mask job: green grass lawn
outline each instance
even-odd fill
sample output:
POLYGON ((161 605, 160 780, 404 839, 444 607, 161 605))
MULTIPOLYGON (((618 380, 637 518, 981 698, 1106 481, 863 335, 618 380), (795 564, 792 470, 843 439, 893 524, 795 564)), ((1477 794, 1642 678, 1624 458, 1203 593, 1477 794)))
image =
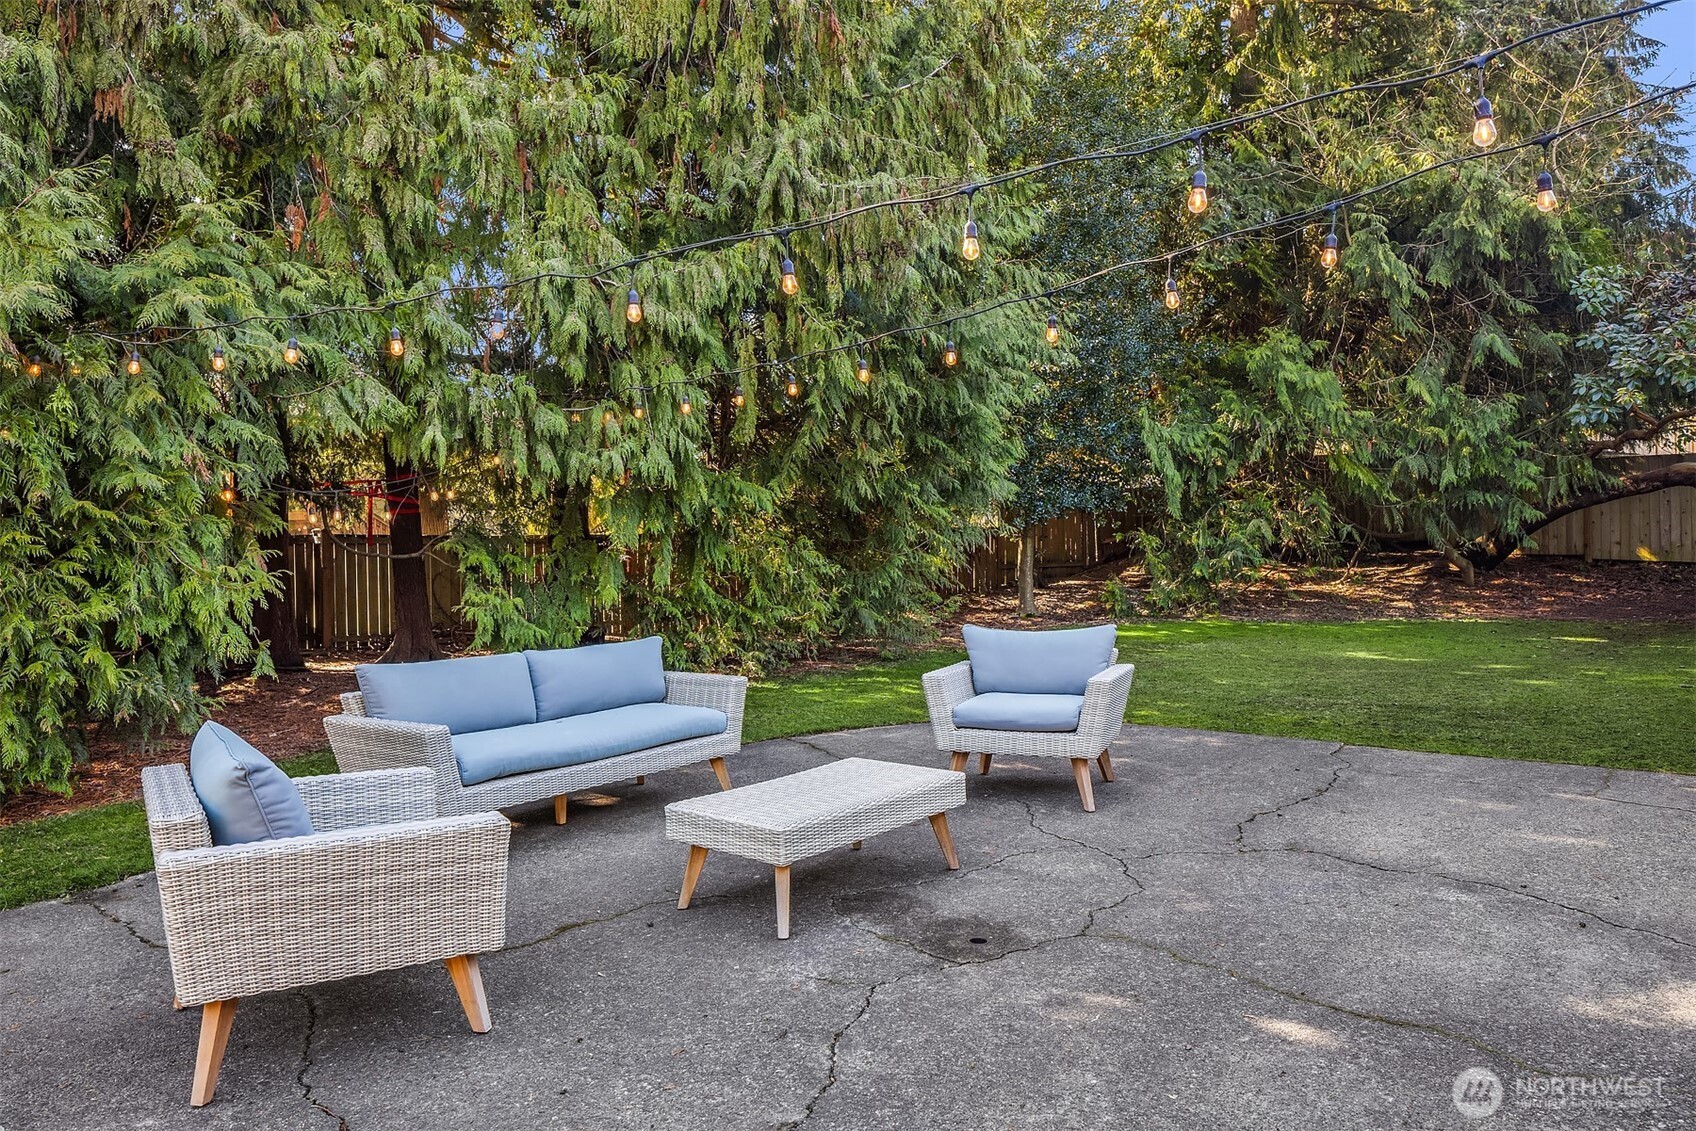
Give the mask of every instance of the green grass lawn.
MULTIPOLYGON (((1662 625, 1527 621, 1458 622, 1404 621, 1304 624, 1187 621, 1138 623, 1121 630, 1121 659, 1138 664, 1127 718, 1135 723, 1224 730, 1430 751, 1696 773, 1696 632, 1662 625)), ((112 882, 152 867, 140 804, 120 803, 0 829, 0 906, 10 907, 112 882)), ((899 662, 758 682, 749 689, 746 741, 925 719, 920 673, 959 658, 959 653, 933 652, 899 662)), ((327 751, 285 764, 291 775, 333 772, 327 751)))

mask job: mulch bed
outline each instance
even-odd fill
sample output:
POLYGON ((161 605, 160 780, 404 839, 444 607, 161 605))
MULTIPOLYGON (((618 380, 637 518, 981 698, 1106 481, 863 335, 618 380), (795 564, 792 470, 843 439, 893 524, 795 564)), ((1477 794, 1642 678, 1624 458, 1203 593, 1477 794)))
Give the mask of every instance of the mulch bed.
MULTIPOLYGON (((1640 621, 1696 625, 1696 565, 1668 563, 1586 563, 1573 559, 1517 556, 1470 587, 1436 554, 1378 555, 1343 568, 1276 567, 1255 582, 1229 593, 1218 615, 1244 620, 1337 621, 1391 618, 1640 621)), ((356 690, 353 665, 375 659, 375 652, 313 655, 310 672, 285 674, 273 680, 235 679, 221 688, 222 707, 212 715, 279 760, 325 749, 322 717, 339 712, 339 693, 356 690)), ((190 736, 156 736, 144 745, 118 734, 106 734, 92 741, 90 762, 78 771, 71 796, 33 789, 3 800, 0 826, 138 796, 141 766, 187 759, 190 736)), ((972 597, 940 629, 941 640, 955 640, 960 622, 1029 627, 1099 622, 1108 617, 1100 596, 1107 579, 1116 577, 1133 592, 1147 583, 1137 572, 1117 563, 1039 589, 1035 618, 1019 618, 1016 593, 972 597)), ((827 670, 873 662, 887 653, 885 645, 855 641, 791 668, 795 672, 827 670)))

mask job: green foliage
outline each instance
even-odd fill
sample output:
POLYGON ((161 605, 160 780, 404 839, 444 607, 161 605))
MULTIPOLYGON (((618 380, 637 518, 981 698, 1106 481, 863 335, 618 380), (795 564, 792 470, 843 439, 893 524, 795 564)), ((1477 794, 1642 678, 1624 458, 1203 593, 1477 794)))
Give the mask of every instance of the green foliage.
POLYGON ((1574 374, 1569 413, 1573 426, 1591 435, 1617 436, 1642 425, 1645 420, 1668 419, 1683 411, 1684 419, 1673 421, 1668 440, 1691 439, 1696 429, 1696 335, 1696 253, 1671 263, 1645 252, 1633 266, 1610 265, 1593 268, 1581 275, 1573 289, 1580 311, 1592 320, 1577 341, 1592 363, 1574 374))

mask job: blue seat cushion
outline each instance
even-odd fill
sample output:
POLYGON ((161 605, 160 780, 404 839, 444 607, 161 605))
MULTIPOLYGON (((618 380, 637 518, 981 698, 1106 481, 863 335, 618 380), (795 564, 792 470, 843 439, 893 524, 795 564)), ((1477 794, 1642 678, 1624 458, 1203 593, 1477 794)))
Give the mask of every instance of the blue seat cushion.
POLYGON ((523 653, 534 692, 535 722, 591 713, 633 704, 662 702, 666 696, 661 637, 653 636, 639 640, 523 653))
POLYGON ((728 726, 725 713, 708 708, 662 703, 644 703, 491 731, 454 735, 452 742, 462 781, 467 786, 519 773, 575 765, 680 741, 723 733, 728 726))
POLYGON ((214 845, 228 845, 309 835, 314 831, 308 812, 295 784, 267 758, 239 736, 218 723, 206 721, 191 744, 190 781, 207 817, 214 845))
POLYGON ((1088 680, 1111 665, 1117 630, 1115 624, 1087 628, 1044 631, 1005 630, 966 625, 961 629, 970 660, 974 690, 978 693, 1002 693, 1083 696, 1088 680))
POLYGON ((366 715, 374 718, 445 725, 454 733, 484 731, 532 723, 537 719, 528 665, 521 653, 506 654, 404 664, 364 664, 356 666, 356 676, 363 696, 366 715))
POLYGON ((993 692, 976 695, 953 708, 953 723, 958 728, 1010 731, 1052 732, 1071 732, 1077 729, 1084 700, 1082 695, 1028 694, 993 692))

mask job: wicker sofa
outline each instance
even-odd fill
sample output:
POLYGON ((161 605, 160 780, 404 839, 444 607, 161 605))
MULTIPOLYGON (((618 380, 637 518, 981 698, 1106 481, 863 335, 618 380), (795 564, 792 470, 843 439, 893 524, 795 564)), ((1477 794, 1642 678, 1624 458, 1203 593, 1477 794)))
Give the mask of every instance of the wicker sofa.
POLYGON ((340 770, 352 771, 409 766, 426 767, 433 773, 437 808, 442 815, 480 812, 553 798, 555 822, 566 824, 568 793, 633 779, 640 785, 647 774, 701 762, 710 763, 724 789, 731 788, 725 757, 739 751, 747 681, 742 677, 663 671, 659 637, 639 641, 411 664, 359 666, 360 692, 342 695, 343 713, 325 719, 325 728, 340 770))
POLYGON ((142 785, 177 1008, 202 1007, 200 1034, 190 1101, 197 1108, 211 1101, 239 998, 436 961, 445 962, 472 1030, 487 1033, 491 1023, 476 956, 505 945, 509 823, 497 813, 437 817, 429 772, 417 769, 305 777, 293 781, 311 822, 311 834, 215 845, 212 820, 182 764, 144 767, 142 785))
POLYGON ((952 753, 952 769, 963 770, 970 753, 980 754, 980 773, 988 774, 993 755, 1069 759, 1084 811, 1096 811, 1090 765, 1095 760, 1105 782, 1114 781, 1109 745, 1121 732, 1135 665, 1117 663, 1118 651, 1112 645, 1116 627, 1033 632, 987 629, 967 624, 964 631, 970 659, 925 674, 922 680, 937 748, 952 753))

